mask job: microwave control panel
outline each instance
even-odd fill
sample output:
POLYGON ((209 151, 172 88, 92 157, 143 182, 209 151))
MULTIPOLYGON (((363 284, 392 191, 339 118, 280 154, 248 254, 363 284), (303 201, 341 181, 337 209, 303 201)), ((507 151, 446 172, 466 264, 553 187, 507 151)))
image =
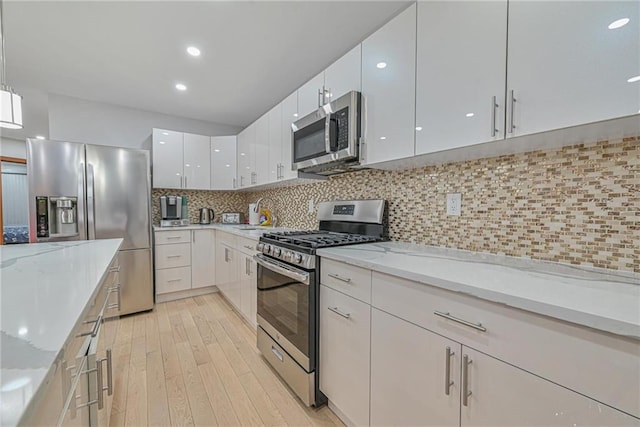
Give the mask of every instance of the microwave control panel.
POLYGON ((331 115, 331 120, 336 122, 335 131, 336 135, 332 135, 331 139, 337 147, 338 150, 348 148, 349 144, 348 137, 349 139, 349 109, 350 108, 346 107, 336 112, 331 115))

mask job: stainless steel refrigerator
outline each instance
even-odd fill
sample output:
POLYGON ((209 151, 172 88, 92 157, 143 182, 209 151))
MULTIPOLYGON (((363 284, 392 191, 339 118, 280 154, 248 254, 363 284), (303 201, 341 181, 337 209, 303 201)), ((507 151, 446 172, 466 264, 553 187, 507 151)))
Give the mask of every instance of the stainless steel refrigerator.
POLYGON ((29 225, 31 242, 42 242, 123 238, 123 243, 119 252, 121 296, 120 315, 153 309, 154 298, 152 271, 151 230, 150 162, 148 151, 59 141, 27 139, 27 172, 29 183, 29 225))

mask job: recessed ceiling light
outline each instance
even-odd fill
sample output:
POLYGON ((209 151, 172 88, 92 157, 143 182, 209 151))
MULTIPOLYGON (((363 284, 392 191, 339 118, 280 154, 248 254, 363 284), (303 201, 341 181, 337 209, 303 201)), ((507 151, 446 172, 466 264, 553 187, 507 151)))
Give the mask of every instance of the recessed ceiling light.
POLYGON ((294 113, 293 115, 294 117, 298 117, 298 113, 294 113))
POLYGON ((22 336, 27 334, 28 332, 28 328, 24 327, 21 327, 20 329, 19 327, 18 334, 22 336))
POLYGON ((250 169, 250 166, 246 166, 246 169, 250 169))
POLYGON ((240 153, 241 156, 245 156, 245 153, 240 153))
POLYGON ((608 25, 608 28, 611 29, 616 29, 622 27, 628 23, 630 21, 629 18, 623 18, 612 22, 612 23, 608 25))
POLYGON ((180 176, 180 173, 176 173, 177 176, 180 176))
POLYGON ((159 144, 163 145, 167 143, 164 141, 159 141, 159 144))
POLYGON ((224 166, 229 167, 230 167, 230 164, 227 164, 224 166))
POLYGON ((170 134, 167 132, 162 132, 162 135, 168 136, 170 134))
POLYGON ((640 75, 636 76, 635 76, 628 79, 627 82, 631 83, 635 82, 640 81, 640 75))
POLYGON ((382 136, 381 135, 380 140, 386 140, 386 136, 382 136))
POLYGON ((186 167, 190 167, 190 164, 185 164, 186 167))
POLYGON ((380 69, 383 69, 387 67, 387 63, 385 62, 380 62, 376 64, 376 67, 380 69))
POLYGON ((196 56, 194 57, 200 56, 201 52, 197 47, 193 46, 189 46, 187 49, 187 53, 191 55, 192 56, 196 56))
POLYGON ((187 89, 186 85, 185 85, 181 83, 178 83, 175 85, 176 89, 177 89, 181 91, 185 91, 187 89))
POLYGON ((418 126, 414 129, 416 129, 416 131, 420 131, 424 128, 420 127, 422 126, 418 126))
POLYGON ((45 138, 44 136, 38 135, 37 134, 36 139, 40 140, 44 140, 45 138))
POLYGON ((468 113, 467 112, 466 117, 473 117, 474 115, 474 113, 468 113))
POLYGON ((220 152, 220 149, 214 149, 214 152, 220 152))

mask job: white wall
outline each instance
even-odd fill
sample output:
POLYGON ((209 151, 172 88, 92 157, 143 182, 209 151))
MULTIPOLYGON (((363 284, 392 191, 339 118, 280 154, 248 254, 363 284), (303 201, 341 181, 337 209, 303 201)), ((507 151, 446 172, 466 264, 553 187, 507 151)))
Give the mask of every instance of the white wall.
POLYGON ((5 138, 0 138, 0 156, 21 158, 26 159, 26 145, 25 141, 11 139, 5 138))
POLYGON ((53 139, 123 147, 150 149, 150 145, 152 128, 160 128, 211 136, 228 135, 235 135, 242 129, 238 127, 172 116, 113 105, 94 102, 65 96, 50 94, 48 99, 49 115, 49 137, 53 139))

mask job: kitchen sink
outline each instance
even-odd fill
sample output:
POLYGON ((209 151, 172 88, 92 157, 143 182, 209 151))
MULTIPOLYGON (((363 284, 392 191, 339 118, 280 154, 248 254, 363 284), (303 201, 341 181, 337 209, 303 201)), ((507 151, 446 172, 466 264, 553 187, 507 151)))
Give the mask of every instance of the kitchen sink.
POLYGON ((240 230, 259 230, 264 229, 264 227, 254 226, 244 225, 240 225, 240 226, 233 227, 240 230))

